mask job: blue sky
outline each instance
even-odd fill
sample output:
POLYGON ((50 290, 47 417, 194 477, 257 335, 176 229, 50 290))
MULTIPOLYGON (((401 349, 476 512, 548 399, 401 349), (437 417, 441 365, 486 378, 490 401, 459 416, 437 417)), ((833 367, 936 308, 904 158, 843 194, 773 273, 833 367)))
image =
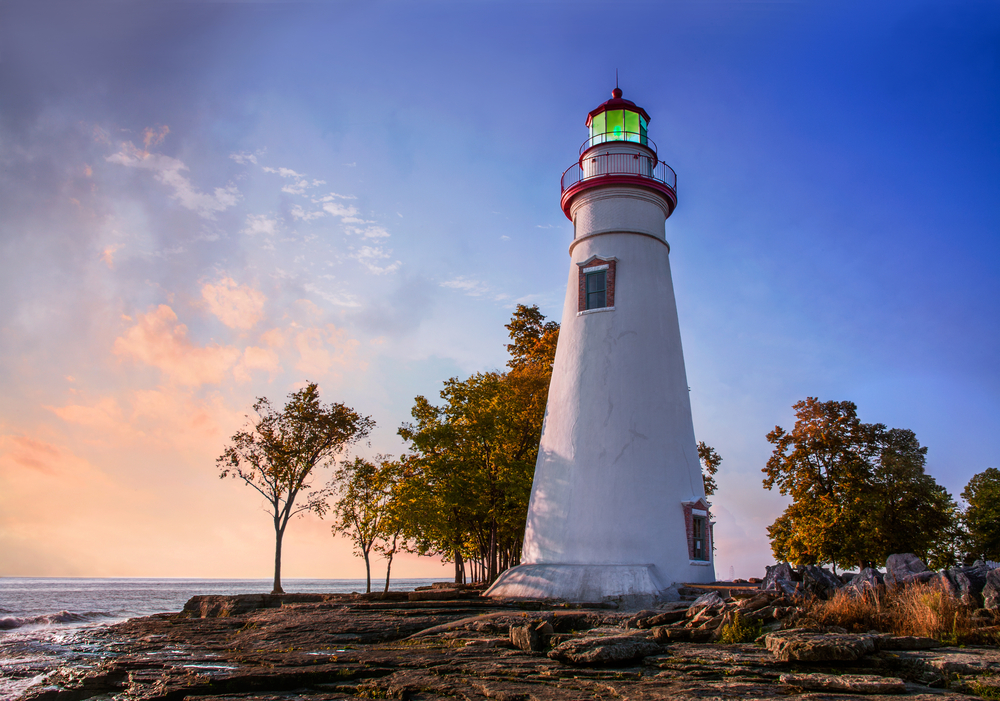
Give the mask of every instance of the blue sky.
MULTIPOLYGON (((258 394, 279 400, 307 379, 379 422, 369 452, 401 452, 396 432, 419 393, 435 398, 444 378, 504 366, 505 324, 516 302, 537 304, 550 319, 560 316, 572 228, 559 209, 559 177, 579 153, 587 112, 609 97, 617 69, 625 96, 647 109, 660 156, 678 172, 679 206, 666 225, 697 433, 724 457, 716 499, 719 575, 758 576, 770 559, 765 530, 784 503, 760 487, 769 429, 793 424, 792 403, 808 396, 857 402, 861 419, 912 429, 928 448, 928 470, 956 496, 974 473, 1000 463, 1000 204, 1000 7, 996 3, 706 2, 629 3, 51 2, 0 2, 0 575, 267 576, 271 532, 251 491, 217 480, 214 460, 258 394)), ((359 577, 362 563, 316 519, 289 527, 285 576, 359 577)), ((435 563, 411 559, 400 565, 399 575, 447 576, 435 563)))

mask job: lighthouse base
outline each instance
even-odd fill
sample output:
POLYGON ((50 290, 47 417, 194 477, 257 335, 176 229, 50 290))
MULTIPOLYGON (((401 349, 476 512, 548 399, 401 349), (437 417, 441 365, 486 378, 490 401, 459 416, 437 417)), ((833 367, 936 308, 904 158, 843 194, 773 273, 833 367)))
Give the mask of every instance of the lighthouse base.
POLYGON ((677 589, 662 579, 654 565, 550 564, 526 564, 514 567, 502 573, 495 583, 483 594, 488 597, 521 600, 558 600, 577 603, 601 603, 614 602, 625 608, 638 608, 647 607, 659 601, 678 600, 677 589))

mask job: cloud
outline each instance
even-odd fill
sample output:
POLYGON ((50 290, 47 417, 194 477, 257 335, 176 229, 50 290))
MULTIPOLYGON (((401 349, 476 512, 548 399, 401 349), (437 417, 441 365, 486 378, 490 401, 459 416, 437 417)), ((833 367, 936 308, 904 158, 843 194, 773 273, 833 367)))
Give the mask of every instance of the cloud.
POLYGON ((336 202, 326 202, 322 208, 324 211, 334 216, 344 218, 360 221, 356 219, 358 212, 356 208, 352 206, 346 206, 336 202))
POLYGON ((401 262, 397 260, 390 264, 384 266, 378 265, 378 261, 388 260, 391 256, 392 250, 386 251, 379 246, 364 246, 351 256, 362 263, 370 272, 377 274, 385 274, 395 272, 401 266, 401 262))
POLYGON ((246 152, 241 152, 237 153, 229 154, 229 158, 240 164, 256 164, 257 160, 256 155, 246 152))
POLYGON ((293 194, 304 194, 305 190, 310 187, 309 181, 302 179, 293 184, 285 185, 281 190, 286 193, 293 194))
POLYGON ((120 433, 128 426, 123 421, 123 413, 117 401, 111 397, 105 397, 92 406, 80 405, 70 405, 62 407, 48 407, 51 411, 68 423, 85 427, 94 434, 103 433, 120 433))
POLYGON ((47 475, 56 475, 56 467, 63 456, 60 450, 52 444, 24 435, 15 436, 0 436, 0 455, 5 455, 17 466, 29 469, 47 475))
POLYGON ((177 323, 177 316, 168 305, 160 305, 155 309, 140 317, 137 323, 122 336, 116 339, 113 348, 116 355, 132 358, 160 370, 172 380, 183 385, 193 386, 220 383, 225 374, 241 355, 240 351, 233 347, 214 344, 203 347, 193 344, 187 337, 187 326, 177 323))
POLYGON ((277 353, 270 348, 251 346, 246 348, 240 361, 234 368, 234 376, 238 382, 249 382, 252 378, 250 372, 254 370, 267 372, 271 379, 282 371, 280 359, 277 353))
POLYGON ((274 168, 265 166, 261 168, 266 172, 278 174, 282 177, 287 178, 293 177, 303 179, 305 176, 291 169, 282 167, 274 168))
POLYGON ((307 212, 299 205, 294 205, 291 210, 291 213, 294 218, 300 220, 308 221, 326 216, 326 212, 320 210, 311 212, 307 212))
POLYGON ((318 296, 329 303, 333 304, 337 306, 352 308, 361 306, 355 295, 339 292, 333 292, 321 289, 319 286, 313 283, 307 283, 302 287, 307 291, 318 296))
POLYGON ((263 234, 266 235, 273 235, 277 234, 277 228, 278 224, 277 219, 269 217, 266 215, 248 215, 245 228, 240 232, 249 235, 263 234))
MULTIPOLYGON (((327 375, 335 365, 345 368, 353 364, 355 351, 359 344, 358 340, 349 338, 345 330, 336 328, 333 324, 329 324, 324 328, 315 327, 303 330, 296 334, 295 345, 301 357, 295 368, 309 375, 327 375)), ((366 364, 358 366, 363 368, 366 364)))
POLYGON ((106 264, 109 269, 113 269, 114 265, 114 253, 123 247, 119 244, 109 246, 104 249, 101 255, 100 260, 106 264))
MULTIPOLYGON (((150 170, 158 181, 173 189, 172 197, 184 207, 197 213, 206 219, 215 219, 215 214, 234 206, 243 196, 235 186, 217 187, 212 194, 200 192, 182 172, 189 170, 182 161, 160 154, 153 154, 146 150, 140 150, 130 142, 125 142, 118 153, 107 157, 105 161, 129 167, 150 170)), ((147 129, 143 139, 147 146, 159 143, 169 130, 163 127, 167 131, 155 132, 147 129)))
POLYGON ((352 234, 360 234, 367 239, 372 239, 385 238, 390 236, 389 232, 383 227, 374 225, 370 225, 363 229, 361 228, 352 226, 347 228, 347 233, 352 234))
POLYGON ((451 280, 440 283, 441 287, 461 290, 466 294, 470 296, 480 296, 489 292, 489 286, 480 281, 460 276, 451 280))
POLYGON ((151 147, 160 144, 170 132, 169 126, 164 125, 155 128, 147 127, 143 133, 143 141, 147 154, 151 147))
POLYGON ((311 200, 315 203, 328 202, 338 199, 354 200, 358 197, 351 195, 343 195, 336 193, 331 192, 329 194, 317 199, 311 200))
POLYGON ((263 317, 263 308, 266 297, 262 292, 245 285, 239 285, 232 279, 227 277, 215 284, 206 283, 202 287, 201 294, 211 312, 223 323, 230 328, 247 330, 253 327, 263 317))

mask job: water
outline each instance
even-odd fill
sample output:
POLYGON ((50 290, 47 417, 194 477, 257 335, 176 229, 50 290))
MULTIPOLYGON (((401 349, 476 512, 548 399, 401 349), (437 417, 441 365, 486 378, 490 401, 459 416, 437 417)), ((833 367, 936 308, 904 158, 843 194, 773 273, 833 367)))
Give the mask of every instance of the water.
MULTIPOLYGON (((271 579, 230 580, 226 579, 85 579, 55 578, 0 578, 0 700, 16 699, 24 689, 57 665, 93 662, 105 653, 87 640, 86 632, 131 618, 157 613, 180 611, 187 600, 194 595, 223 595, 271 592, 271 579)), ((291 593, 339 593, 364 592, 365 580, 283 579, 284 591, 291 593)), ((409 591, 435 580, 425 579, 399 579, 390 583, 393 591, 409 591)))

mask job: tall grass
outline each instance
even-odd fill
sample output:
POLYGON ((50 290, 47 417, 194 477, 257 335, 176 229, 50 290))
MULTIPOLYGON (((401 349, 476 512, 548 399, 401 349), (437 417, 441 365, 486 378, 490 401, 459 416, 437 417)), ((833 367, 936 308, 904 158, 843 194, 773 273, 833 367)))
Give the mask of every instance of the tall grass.
POLYGON ((990 622, 972 617, 974 610, 964 605, 950 592, 935 584, 915 584, 889 591, 882 588, 854 596, 843 590, 839 591, 828 601, 814 600, 807 605, 799 625, 813 622, 822 626, 837 626, 852 632, 880 631, 900 636, 917 636, 934 638, 948 644, 997 644, 1000 640, 999 620, 990 622))

